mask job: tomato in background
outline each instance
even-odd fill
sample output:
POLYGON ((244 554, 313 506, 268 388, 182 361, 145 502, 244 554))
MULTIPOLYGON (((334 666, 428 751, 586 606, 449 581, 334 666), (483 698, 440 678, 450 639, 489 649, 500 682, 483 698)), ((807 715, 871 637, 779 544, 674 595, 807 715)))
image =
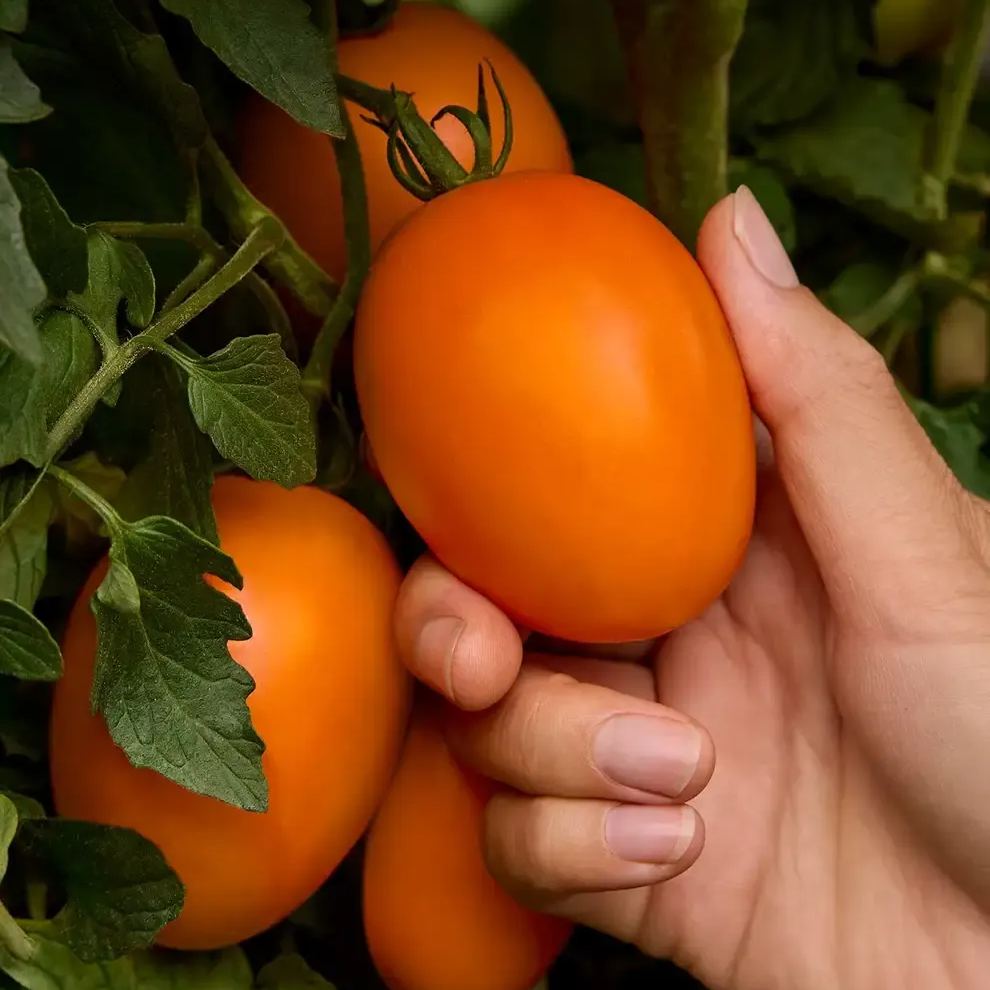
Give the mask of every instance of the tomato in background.
POLYGON ((960 0, 878 0, 873 10, 876 59, 881 65, 893 66, 909 55, 934 51, 947 42, 960 10, 960 0))
POLYGON ((604 186, 570 175, 531 172, 482 181, 440 196, 407 221, 383 247, 366 284, 356 319, 355 364, 359 401, 376 463, 397 503, 442 563, 527 628, 577 642, 617 642, 653 637, 696 616, 724 589, 743 554, 753 521, 755 463, 752 418, 738 356, 716 298, 698 265, 668 230, 646 211, 604 186))
POLYGON ((481 846, 484 807, 495 785, 455 764, 444 740, 436 706, 418 704, 397 772, 369 833, 364 866, 363 904, 366 936, 375 965, 391 990, 531 990, 559 953, 573 928, 568 922, 522 908, 487 872, 481 846))
MULTIPOLYGON (((343 40, 338 48, 339 72, 381 88, 394 84, 414 94, 417 109, 426 120, 448 103, 474 107, 477 100, 477 69, 482 60, 490 59, 505 87, 512 110, 514 138, 508 171, 539 169, 570 172, 572 163, 560 123, 542 90, 524 65, 497 37, 461 12, 428 3, 403 4, 384 30, 377 35, 343 40)), ((329 273, 340 280, 346 272, 346 250, 342 221, 340 183, 329 139, 300 125, 280 109, 252 93, 241 115, 239 133, 239 171, 252 192, 280 217, 304 249, 329 273)), ((386 135, 360 118, 360 108, 350 107, 367 183, 372 247, 374 251, 401 220, 418 207, 419 201, 399 185, 386 163, 386 135)), ((449 116, 436 124, 438 133, 466 168, 473 163, 473 148, 466 131, 449 116)), ((497 100, 491 95, 493 136, 496 152, 502 141, 502 122, 497 100)))
POLYGON ((214 484, 213 499, 223 550, 232 556, 245 579, 243 592, 210 579, 241 604, 254 631, 251 640, 230 643, 231 654, 254 677, 257 687, 248 699, 254 725, 266 745, 262 763, 270 786, 269 811, 255 814, 188 791, 150 770, 135 768, 113 742, 101 716, 91 715, 89 701, 96 647, 96 625, 88 603, 106 568, 96 569, 71 612, 63 643, 65 674, 55 687, 50 754, 55 805, 60 815, 133 828, 156 843, 187 888, 184 910, 158 937, 163 946, 191 949, 217 948, 248 938, 285 917, 315 891, 362 834, 385 789, 400 749, 408 703, 408 684, 391 642, 392 611, 400 575, 384 539, 362 515, 338 498, 308 486, 287 491, 274 484, 224 476, 214 484))

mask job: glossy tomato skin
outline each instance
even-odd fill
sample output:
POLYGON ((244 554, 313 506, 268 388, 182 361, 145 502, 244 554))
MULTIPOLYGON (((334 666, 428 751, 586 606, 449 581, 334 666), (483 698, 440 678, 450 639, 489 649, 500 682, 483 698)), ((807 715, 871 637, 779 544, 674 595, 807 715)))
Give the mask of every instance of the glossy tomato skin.
POLYGON ((697 615, 723 590, 742 556, 752 525, 755 465, 752 417, 737 354, 714 294, 691 255, 648 213, 611 190, 576 176, 528 173, 481 182, 441 196, 409 220, 382 248, 366 285, 356 322, 355 357, 359 400, 376 462, 396 501, 441 561, 528 628, 571 640, 594 642, 635 640, 660 634, 697 615))
POLYGON ((159 943, 173 948, 206 949, 235 943, 262 931, 291 912, 320 885, 363 832, 384 791, 400 749, 408 703, 408 684, 392 645, 391 613, 400 575, 384 540, 366 519, 341 500, 311 487, 286 491, 273 484, 226 476, 215 483, 213 496, 222 548, 234 558, 244 578, 243 592, 215 582, 240 602, 254 630, 251 640, 229 644, 233 657, 249 671, 258 685, 248 699, 254 724, 266 745, 263 762, 270 789, 269 811, 252 814, 188 791, 149 770, 134 768, 112 741, 101 717, 91 716, 88 705, 97 633, 88 602, 104 571, 98 567, 72 611, 63 642, 65 674, 56 686, 51 729, 51 769, 56 809, 64 816, 131 827, 156 842, 187 888, 181 916, 161 932, 159 943))
POLYGON ((481 846, 484 808, 495 785, 456 765, 446 745, 437 709, 418 704, 396 774, 369 833, 365 856, 363 902, 366 936, 375 965, 391 990, 531 990, 556 957, 573 929, 567 922, 520 907, 492 878, 485 865, 481 846))
MULTIPOLYGON (((386 28, 377 35, 344 40, 337 50, 341 73, 382 88, 395 84, 414 93, 418 111, 427 119, 447 104, 476 106, 478 66, 483 59, 490 59, 507 91, 513 114, 514 140, 508 170, 543 169, 570 172, 572 165, 563 131, 550 104, 530 72, 500 40, 465 14, 429 3, 402 4, 386 28)), ((240 120, 239 171, 252 191, 281 217, 305 250, 330 274, 341 279, 346 271, 346 253, 341 214, 340 183, 328 138, 303 127, 275 106, 253 96, 245 107, 240 120)), ((386 135, 360 119, 361 109, 351 106, 351 117, 358 139, 367 186, 373 250, 420 203, 397 183, 386 162, 386 135)), ((464 166, 472 166, 472 144, 462 126, 449 116, 437 123, 437 131, 464 166)), ((502 144, 502 124, 496 97, 491 93, 495 149, 502 144)))

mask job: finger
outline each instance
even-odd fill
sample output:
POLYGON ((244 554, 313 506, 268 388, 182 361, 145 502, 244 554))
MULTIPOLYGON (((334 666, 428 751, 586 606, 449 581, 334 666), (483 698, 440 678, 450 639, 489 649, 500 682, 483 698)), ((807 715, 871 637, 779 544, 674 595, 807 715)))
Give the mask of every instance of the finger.
POLYGON ((579 643, 535 634, 527 640, 528 650, 542 654, 591 657, 596 659, 633 660, 643 660, 656 652, 658 640, 654 639, 615 643, 579 643))
POLYGON ((559 912, 574 894, 638 888, 667 880, 682 872, 696 860, 704 843, 704 829, 699 815, 688 805, 651 806, 618 804, 612 802, 551 797, 528 797, 505 791, 492 798, 486 810, 484 837, 486 858, 490 872, 521 901, 537 909, 559 912))
POLYGON ((496 606, 457 579, 430 556, 424 556, 412 567, 401 588, 396 607, 396 636, 400 652, 409 670, 417 677, 459 707, 469 710, 484 708, 502 697, 514 681, 522 659, 522 640, 514 625, 496 606))
POLYGON ((526 662, 567 675, 581 682, 602 686, 632 697, 652 702, 657 701, 657 685, 654 670, 650 667, 637 663, 558 654, 536 654, 527 648, 526 662))
POLYGON ((501 703, 479 714, 454 714, 447 722, 447 738, 456 757, 482 774, 529 794, 611 799, 628 802, 663 803, 686 800, 701 791, 714 769, 714 749, 708 733, 688 718, 661 705, 594 684, 582 683, 570 676, 527 662, 513 686, 501 703))
POLYGON ((752 194, 743 187, 712 209, 699 236, 698 257, 714 287, 733 333, 756 410, 771 432, 777 464, 799 520, 832 592, 842 592, 850 606, 875 610, 878 583, 873 565, 883 563, 905 576, 917 571, 919 551, 953 559, 971 549, 959 516, 963 493, 904 403, 878 352, 801 287, 781 244, 752 194))

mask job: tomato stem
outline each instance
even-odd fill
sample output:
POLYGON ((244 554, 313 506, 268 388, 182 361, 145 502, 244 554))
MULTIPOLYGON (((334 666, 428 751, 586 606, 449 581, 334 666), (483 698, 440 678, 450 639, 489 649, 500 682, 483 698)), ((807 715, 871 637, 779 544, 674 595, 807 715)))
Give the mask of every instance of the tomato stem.
MULTIPOLYGON (((215 202, 235 236, 243 239, 264 220, 280 224, 282 223, 251 194, 213 138, 209 138, 204 146, 201 161, 206 181, 211 185, 215 202)), ((328 312, 337 293, 337 285, 298 244, 284 228, 281 246, 265 259, 264 267, 275 280, 290 290, 308 312, 321 317, 328 312)))
POLYGON ((513 134, 511 110, 506 93, 491 62, 479 66, 478 104, 474 111, 458 105, 445 105, 427 122, 419 113, 411 95, 393 86, 388 91, 345 76, 338 76, 338 86, 342 96, 366 110, 373 116, 362 117, 366 122, 378 127, 388 135, 388 163, 396 178, 411 194, 425 201, 469 183, 498 176, 505 167, 511 149, 513 134), (435 129, 436 122, 448 116, 454 117, 467 131, 474 149, 474 161, 470 170, 464 168, 447 147, 435 129), (484 76, 486 67, 501 101, 505 124, 503 144, 494 161, 488 102, 484 76))
POLYGON ((337 298, 326 317, 314 342, 310 356, 302 372, 302 387, 315 407, 330 395, 330 379, 334 353, 354 314, 360 292, 370 266, 371 250, 366 188, 358 143, 346 107, 341 106, 341 115, 346 134, 342 139, 331 138, 341 184, 344 226, 347 251, 347 274, 337 298))
POLYGON ((940 87, 936 100, 934 125, 929 148, 929 168, 923 179, 923 203, 936 219, 944 219, 948 212, 946 197, 947 186, 955 169, 960 143, 965 129, 976 84, 978 79, 982 55, 990 29, 990 0, 966 0, 963 11, 956 25, 952 40, 944 58, 940 87))
POLYGON ((276 249, 282 242, 285 230, 279 222, 266 217, 248 236, 230 260, 183 302, 161 314, 142 332, 132 337, 107 357, 101 366, 77 394, 49 432, 46 461, 52 461, 76 435, 101 398, 137 360, 169 338, 248 275, 260 261, 276 249))
POLYGON ((691 249, 707 210, 727 194, 728 122, 728 64, 742 31, 746 0, 695 0, 691 3, 659 3, 654 0, 611 0, 639 106, 639 118, 644 137, 651 210, 691 249))

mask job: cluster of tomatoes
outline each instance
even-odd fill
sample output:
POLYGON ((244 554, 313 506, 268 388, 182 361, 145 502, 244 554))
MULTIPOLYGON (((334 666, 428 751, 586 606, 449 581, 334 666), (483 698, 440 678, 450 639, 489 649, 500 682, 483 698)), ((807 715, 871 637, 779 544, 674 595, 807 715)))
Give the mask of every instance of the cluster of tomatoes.
MULTIPOLYGON (((574 176, 562 128, 533 77, 499 41, 461 14, 426 4, 405 4, 381 34, 340 44, 340 71, 382 88, 394 83, 413 92, 421 113, 473 102, 478 62, 493 62, 513 110, 515 137, 507 174, 466 186, 421 206, 387 169, 384 135, 358 122, 375 258, 355 324, 355 371, 362 413, 378 466, 396 501, 438 558, 526 628, 577 641, 621 641, 656 635, 697 614, 725 585, 744 551, 753 511, 754 459, 749 405, 735 352, 712 290, 688 253, 656 219, 613 191, 574 176)), ((452 763, 436 713, 417 709, 407 734, 410 688, 393 644, 390 621, 401 575, 384 540, 367 520, 342 500, 309 486, 294 491, 227 475, 214 484, 214 502, 221 544, 243 573, 244 591, 225 588, 245 609, 254 637, 230 648, 258 685, 248 703, 266 747, 263 761, 270 788, 270 810, 254 815, 192 793, 128 761, 88 706, 97 636, 88 601, 101 575, 94 575, 73 611, 63 642, 67 672, 56 689, 51 748, 54 791, 59 813, 133 827, 157 843, 186 886, 185 908, 158 940, 175 948, 213 948, 246 939, 285 917, 317 889, 371 824, 365 864, 364 912, 369 945, 385 980, 400 990, 529 990, 563 944, 567 927, 518 907, 485 872, 479 836, 484 803, 492 787, 452 763)), ((336 169, 329 142, 257 98, 244 111, 240 168, 246 182, 330 274, 342 276, 346 257, 336 169)), ((461 160, 472 155, 468 138, 454 118, 442 119, 437 130, 461 160)))

